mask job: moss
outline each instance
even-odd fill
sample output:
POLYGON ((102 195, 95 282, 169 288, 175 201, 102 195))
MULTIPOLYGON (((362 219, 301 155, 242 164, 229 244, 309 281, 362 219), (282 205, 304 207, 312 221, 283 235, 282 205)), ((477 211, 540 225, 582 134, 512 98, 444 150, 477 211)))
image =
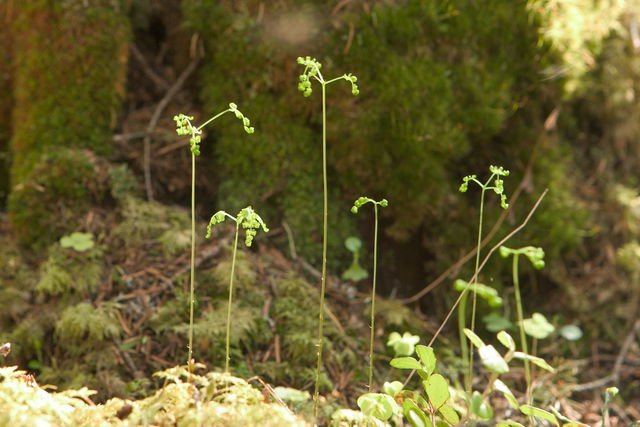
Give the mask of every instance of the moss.
POLYGON ((191 241, 184 238, 190 235, 190 220, 186 211, 166 206, 156 202, 149 202, 130 196, 121 200, 121 210, 122 220, 113 231, 114 236, 123 241, 126 246, 137 246, 142 244, 147 240, 160 240, 165 255, 170 256, 187 247, 191 241))
POLYGON ((13 36, 10 23, 13 19, 13 9, 8 1, 0 3, 0 63, 4 65, 0 75, 0 91, 3 95, 0 101, 0 211, 4 208, 9 189, 9 154, 8 143, 11 131, 11 112, 13 105, 13 98, 12 83, 13 73, 12 66, 13 48, 14 44, 12 40, 13 36))
POLYGON ((103 163, 89 152, 65 148, 61 148, 44 155, 37 164, 11 192, 8 205, 13 228, 21 243, 31 247, 42 247, 56 240, 68 232, 77 230, 82 219, 92 204, 100 202, 104 198, 106 189, 106 179, 103 163))
POLYGON ((60 319, 56 324, 56 334, 60 340, 67 342, 81 342, 86 340, 90 340, 96 342, 115 338, 121 335, 121 329, 119 324, 116 319, 115 314, 116 307, 112 304, 106 303, 95 309, 91 304, 85 303, 81 303, 74 306, 68 307, 62 312, 60 319))
POLYGON ((61 248, 57 243, 50 248, 48 260, 43 263, 41 277, 36 287, 37 291, 53 295, 61 295, 68 297, 76 293, 86 296, 97 291, 103 274, 103 256, 101 248, 94 248, 86 252, 79 253, 71 249, 61 248))
POLYGON ((11 176, 12 186, 9 207, 15 230, 23 243, 30 245, 48 244, 66 230, 75 226, 84 209, 91 203, 92 173, 87 167, 87 161, 70 154, 74 149, 89 149, 100 156, 111 152, 111 132, 117 116, 118 102, 123 94, 129 30, 122 3, 104 0, 55 2, 48 0, 38 0, 14 9, 17 14, 11 26, 12 33, 21 35, 15 39, 13 91, 14 99, 10 148, 12 153, 11 176))

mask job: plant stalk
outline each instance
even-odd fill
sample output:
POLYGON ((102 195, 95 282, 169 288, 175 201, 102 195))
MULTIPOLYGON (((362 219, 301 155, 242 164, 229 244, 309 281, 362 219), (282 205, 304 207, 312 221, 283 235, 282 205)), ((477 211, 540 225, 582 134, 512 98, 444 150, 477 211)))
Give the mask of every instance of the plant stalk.
POLYGON ((323 165, 323 249, 322 258, 321 281, 319 317, 318 338, 317 365, 314 395, 314 418, 317 418, 320 376, 322 365, 323 335, 324 317, 324 307, 326 276, 327 252, 328 224, 328 196, 327 173, 326 121, 326 84, 322 82, 322 128, 323 136, 322 143, 323 165))
POLYGON ((229 373, 230 349, 230 341, 231 319, 231 313, 233 293, 233 286, 235 269, 235 265, 238 241, 239 229, 240 222, 236 221, 236 227, 234 243, 233 249, 231 270, 230 277, 229 292, 227 314, 226 336, 225 351, 225 373, 229 373))
POLYGON ((373 392, 372 386, 373 368, 373 351, 375 335, 375 311, 376 289, 377 258, 377 249, 378 227, 378 207, 377 203, 374 203, 374 220, 375 224, 374 233, 374 247, 373 270, 373 277, 371 301, 371 329, 370 340, 369 363, 369 393, 373 392))
POLYGON ((194 319, 195 291, 195 248, 195 186, 196 164, 196 156, 192 153, 191 200, 191 249, 190 272, 190 295, 189 299, 190 305, 189 328, 188 337, 188 361, 187 361, 189 373, 191 374, 193 370, 192 358, 193 354, 193 323, 194 319))
MULTIPOLYGON (((519 254, 514 252, 513 259, 513 268, 512 266, 514 288, 515 292, 516 306, 521 344, 522 351, 528 355, 528 347, 523 324, 524 317, 523 313, 520 289, 519 284, 519 277, 518 270, 519 254)), ((527 404, 531 405, 531 374, 529 362, 526 358, 524 361, 525 369, 525 376, 527 385, 526 398, 527 404)))

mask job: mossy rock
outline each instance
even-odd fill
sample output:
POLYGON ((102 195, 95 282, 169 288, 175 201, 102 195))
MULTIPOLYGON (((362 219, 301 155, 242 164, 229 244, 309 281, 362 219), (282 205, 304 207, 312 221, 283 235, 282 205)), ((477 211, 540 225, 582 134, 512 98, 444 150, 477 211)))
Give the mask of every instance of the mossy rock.
POLYGON ((86 150, 60 149, 49 154, 45 154, 20 184, 14 186, 9 199, 8 208, 13 229, 22 245, 33 247, 42 247, 55 241, 66 233, 77 230, 83 217, 91 206, 104 200, 108 189, 108 178, 105 162, 86 150))

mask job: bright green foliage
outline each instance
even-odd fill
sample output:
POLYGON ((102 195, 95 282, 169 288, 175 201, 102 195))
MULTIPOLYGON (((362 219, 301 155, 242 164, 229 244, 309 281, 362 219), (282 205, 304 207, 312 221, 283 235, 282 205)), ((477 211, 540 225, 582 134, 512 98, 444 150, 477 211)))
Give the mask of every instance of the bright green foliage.
POLYGON ((77 342, 87 339, 94 341, 102 341, 106 339, 118 337, 121 333, 119 324, 115 317, 114 311, 117 309, 113 304, 105 304, 95 309, 91 304, 85 303, 81 303, 74 306, 70 306, 63 311, 60 319, 56 325, 56 333, 59 339, 63 341, 77 342))
POLYGON ((103 252, 101 248, 94 248, 78 254, 75 250, 61 248, 56 244, 50 248, 48 259, 42 264, 41 275, 36 288, 39 292, 51 295, 59 295, 65 298, 76 293, 84 297, 97 290, 102 278, 103 268, 103 252))
POLYGON ((394 351, 395 357, 402 356, 411 356, 415 350, 415 346, 420 340, 419 336, 413 335, 409 332, 405 332, 402 336, 397 332, 391 332, 386 345, 392 347, 394 351))
POLYGON ((360 256, 360 251, 362 244, 361 240, 358 238, 353 236, 349 236, 345 241, 345 246, 353 255, 352 263, 342 274, 342 278, 346 280, 351 280, 355 282, 360 281, 368 277, 368 271, 363 268, 360 264, 359 260, 360 256))
POLYGON ((457 279, 454 283, 454 289, 459 292, 466 291, 476 292, 479 297, 480 297, 488 303, 490 307, 498 307, 502 306, 503 302, 502 298, 498 294, 496 289, 486 285, 479 283, 471 284, 461 279, 457 279))
POLYGON ((360 409, 365 415, 372 416, 384 421, 389 419, 395 413, 401 411, 393 397, 386 394, 374 393, 368 393, 361 396, 357 399, 357 403, 360 409))
POLYGON ((78 390, 69 390, 57 393, 48 393, 38 386, 29 383, 25 372, 19 371, 14 367, 0 368, 0 404, 3 408, 0 418, 0 423, 7 425, 15 424, 28 425, 32 424, 89 426, 94 425, 214 425, 222 427, 230 427, 236 425, 258 425, 267 427, 288 426, 306 427, 311 425, 279 405, 265 402, 261 392, 242 379, 211 372, 201 375, 189 375, 188 367, 180 366, 156 373, 157 378, 165 379, 165 384, 153 396, 136 401, 114 398, 100 405, 89 404, 89 398, 97 392, 84 387, 78 390), (193 405, 193 394, 196 389, 201 397, 199 406, 193 405), (121 412, 129 414, 121 419, 116 415, 121 412), (130 411, 122 411, 128 407, 130 411))
POLYGON ((523 327, 525 332, 529 335, 537 339, 543 339, 547 338, 550 334, 554 332, 555 327, 547 321, 546 317, 540 313, 534 313, 531 318, 525 319, 522 322, 523 327))
MULTIPOLYGON (((385 389, 386 394, 392 391, 394 399, 401 395, 404 399, 402 408, 404 416, 412 426, 433 426, 431 420, 435 419, 436 414, 450 425, 457 425, 460 421, 458 414, 448 403, 451 397, 448 381, 440 374, 434 373, 437 361, 433 349, 419 344, 416 348, 417 360, 412 357, 401 357, 392 359, 390 365, 398 369, 416 370, 422 379, 422 385, 425 393, 426 399, 420 393, 406 390, 400 390, 396 387, 389 387, 385 389)), ((363 396, 371 396, 370 393, 363 396)))
POLYGON ((62 237, 60 240, 60 245, 64 248, 72 248, 79 252, 83 252, 94 247, 93 235, 90 233, 85 233, 75 232, 67 236, 62 237))
POLYGON ((216 212, 211 218, 207 227, 207 231, 206 238, 210 238, 214 226, 224 221, 225 217, 229 217, 245 230, 246 235, 245 240, 245 244, 247 247, 251 247, 254 238, 257 234, 258 231, 261 227, 266 234, 269 230, 259 215, 253 210, 251 206, 248 206, 240 211, 235 218, 223 211, 216 212))
POLYGON ((28 173, 21 176, 21 185, 15 187, 10 195, 8 206, 13 227, 22 243, 32 247, 41 247, 59 239, 62 235, 78 229, 80 221, 90 205, 103 200, 107 190, 106 174, 101 173, 107 166, 88 152, 66 148, 61 148, 40 157, 39 161, 31 165, 28 173))

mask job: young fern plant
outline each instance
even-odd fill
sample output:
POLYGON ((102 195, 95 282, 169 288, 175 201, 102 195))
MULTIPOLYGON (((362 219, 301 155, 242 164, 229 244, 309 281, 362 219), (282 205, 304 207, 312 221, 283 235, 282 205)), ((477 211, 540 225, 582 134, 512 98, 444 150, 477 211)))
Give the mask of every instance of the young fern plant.
POLYGON ((225 373, 229 373, 230 349, 230 336, 231 314, 233 291, 234 274, 239 232, 240 227, 246 230, 245 245, 251 247, 253 240, 260 228, 265 232, 269 230, 259 215, 253 210, 250 205, 242 210, 234 217, 222 210, 215 213, 211 218, 207 228, 206 238, 210 238, 214 226, 223 222, 228 217, 236 223, 235 235, 232 256, 232 261, 229 284, 229 291, 227 313, 227 317, 225 347, 225 373))
POLYGON ((370 335, 369 362, 369 381, 368 385, 369 393, 372 393, 373 361, 373 351, 375 332, 375 309, 376 287, 377 259, 378 220, 378 206, 383 207, 388 207, 388 201, 384 199, 377 201, 367 197, 360 197, 355 201, 351 211, 353 214, 357 214, 360 207, 369 202, 373 204, 374 208, 374 240, 373 263, 372 294, 371 292, 371 322, 370 326, 371 330, 370 335))
MULTIPOLYGON (((524 320, 520 288, 519 283, 518 265, 520 255, 525 255, 536 269, 540 269, 545 266, 544 257, 544 249, 529 246, 518 249, 511 249, 502 245, 499 250, 500 254, 504 259, 513 255, 512 275, 514 287, 519 330, 521 345, 524 353, 528 353, 528 348, 524 326, 524 320)), ((526 358, 524 361, 525 367, 525 376, 527 389, 526 394, 526 404, 532 405, 531 392, 531 371, 529 362, 526 358)))
MULTIPOLYGON (((509 176, 509 171, 501 167, 491 165, 489 169, 491 173, 490 177, 484 182, 479 181, 476 175, 469 175, 463 178, 463 182, 459 188, 459 192, 467 192, 470 181, 476 183, 481 189, 480 212, 479 211, 478 230, 473 285, 478 283, 478 274, 480 259, 482 236, 484 205, 484 200, 486 191, 491 190, 500 196, 500 204, 503 209, 507 209, 508 205, 506 201, 507 197, 504 193, 504 183, 502 177, 509 176)), ((473 347, 470 343, 468 348, 463 329, 466 329, 466 311, 467 287, 462 292, 460 303, 458 307, 458 326, 463 360, 468 360, 468 372, 465 376, 465 389, 470 395, 473 372, 473 347)), ((477 300, 477 293, 476 288, 472 286, 473 297, 470 329, 475 332, 475 323, 477 300)))
POLYGON ((314 417, 317 417, 320 376, 322 364, 324 313, 324 305, 326 278, 328 223, 327 155, 326 140, 326 87, 330 84, 342 80, 344 80, 351 83, 352 91, 352 95, 359 95, 359 90, 356 83, 357 78, 351 74, 346 74, 326 81, 320 70, 322 66, 317 60, 307 56, 306 58, 298 57, 297 62, 304 67, 303 73, 299 77, 298 90, 302 92, 305 97, 311 96, 312 92, 312 80, 317 82, 321 85, 322 101, 322 142, 323 176, 323 244, 319 314, 317 364, 314 393, 314 417))
POLYGON ((193 365, 192 359, 193 353, 193 327, 195 298, 194 294, 195 286, 195 187, 196 165, 196 157, 200 155, 200 148, 202 129, 209 124, 226 113, 233 113, 238 119, 242 121, 244 129, 248 134, 254 134, 254 129, 251 125, 250 120, 239 111, 236 104, 230 103, 229 108, 212 117, 200 126, 194 126, 191 122, 194 117, 181 114, 177 115, 173 118, 176 123, 176 131, 179 136, 190 135, 190 150, 192 154, 191 195, 191 243, 190 266, 190 309, 188 335, 188 362, 189 370, 192 371, 193 365))

